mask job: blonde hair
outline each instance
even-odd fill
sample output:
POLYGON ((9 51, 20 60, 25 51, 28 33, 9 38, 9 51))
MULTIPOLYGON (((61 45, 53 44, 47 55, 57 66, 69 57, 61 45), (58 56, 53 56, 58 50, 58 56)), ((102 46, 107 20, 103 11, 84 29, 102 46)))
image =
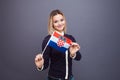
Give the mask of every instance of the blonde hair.
POLYGON ((65 21, 65 26, 63 30, 65 34, 66 32, 66 20, 64 15, 60 10, 56 9, 57 10, 54 10, 50 13, 48 21, 48 34, 52 35, 51 34, 55 31, 53 24, 53 17, 58 14, 62 15, 65 21))

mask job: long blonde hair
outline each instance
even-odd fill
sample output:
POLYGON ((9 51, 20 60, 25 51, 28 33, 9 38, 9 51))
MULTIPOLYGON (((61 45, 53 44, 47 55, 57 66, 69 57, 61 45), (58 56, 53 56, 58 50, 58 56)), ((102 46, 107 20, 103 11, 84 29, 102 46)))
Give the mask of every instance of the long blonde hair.
POLYGON ((53 10, 50 14, 48 21, 48 34, 52 35, 50 34, 54 33, 52 32, 55 31, 53 24, 53 17, 58 14, 62 15, 65 21, 65 26, 63 30, 65 34, 66 32, 66 20, 64 15, 60 10, 56 9, 57 10, 53 10))

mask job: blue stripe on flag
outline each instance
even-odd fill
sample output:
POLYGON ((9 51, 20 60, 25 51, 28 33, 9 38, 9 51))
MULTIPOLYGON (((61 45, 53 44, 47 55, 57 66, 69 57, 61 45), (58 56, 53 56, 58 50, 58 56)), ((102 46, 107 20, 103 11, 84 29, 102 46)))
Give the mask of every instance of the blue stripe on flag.
POLYGON ((62 52, 62 53, 66 53, 65 52, 67 49, 64 47, 60 47, 57 45, 58 44, 50 40, 49 44, 48 45, 62 52))

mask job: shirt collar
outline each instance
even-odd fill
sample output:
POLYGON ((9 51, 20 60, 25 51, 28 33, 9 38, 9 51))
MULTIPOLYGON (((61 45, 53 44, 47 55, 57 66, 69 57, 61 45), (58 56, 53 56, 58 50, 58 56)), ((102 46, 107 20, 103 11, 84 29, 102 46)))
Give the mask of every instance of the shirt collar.
POLYGON ((56 31, 63 36, 64 34, 64 32, 60 32, 56 31))

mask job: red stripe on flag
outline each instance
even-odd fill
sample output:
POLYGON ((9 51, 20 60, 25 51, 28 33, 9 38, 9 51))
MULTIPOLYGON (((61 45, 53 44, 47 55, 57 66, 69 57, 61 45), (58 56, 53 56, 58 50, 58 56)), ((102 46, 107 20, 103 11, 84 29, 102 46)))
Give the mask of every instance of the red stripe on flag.
POLYGON ((68 38, 64 37, 66 38, 66 43, 67 43, 71 45, 72 43, 72 41, 68 38))
POLYGON ((58 38, 61 36, 63 35, 58 34, 60 33, 54 32, 53 36, 57 37, 58 38))
MULTIPOLYGON (((53 33, 53 37, 54 36, 58 38, 61 36, 62 36, 62 35, 58 33, 56 31, 53 33)), ((71 44, 72 44, 72 41, 68 38, 63 36, 65 39, 66 39, 66 43, 71 44)))

